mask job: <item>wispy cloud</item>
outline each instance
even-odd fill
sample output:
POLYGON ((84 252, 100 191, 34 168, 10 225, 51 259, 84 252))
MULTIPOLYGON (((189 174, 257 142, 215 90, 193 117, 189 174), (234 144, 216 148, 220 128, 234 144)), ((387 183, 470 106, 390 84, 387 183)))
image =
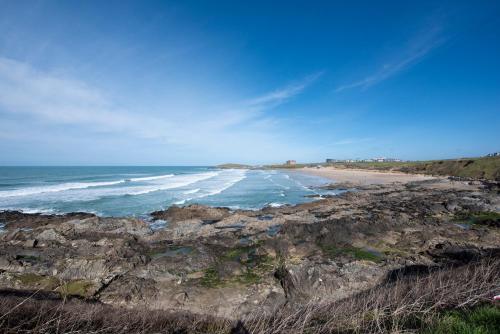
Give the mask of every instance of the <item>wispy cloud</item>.
MULTIPOLYGON (((260 151, 260 147, 267 146, 283 154, 292 150, 281 136, 286 135, 282 133, 272 117, 267 116, 263 111, 288 101, 302 92, 318 78, 320 74, 309 76, 301 81, 257 98, 242 102, 237 106, 208 111, 204 110, 175 111, 167 106, 158 106, 159 109, 165 108, 165 112, 153 114, 145 110, 132 110, 122 106, 120 101, 106 94, 97 87, 76 79, 47 71, 41 71, 27 63, 0 56, 0 119, 23 120, 22 130, 9 132, 9 135, 0 136, 16 140, 24 138, 31 141, 29 128, 48 137, 52 136, 49 129, 57 129, 59 135, 72 136, 68 126, 75 127, 90 134, 95 133, 109 134, 109 138, 149 140, 152 145, 164 145, 166 150, 171 152, 182 149, 194 156, 216 154, 220 156, 236 156, 240 151, 243 157, 251 154, 269 159, 260 151)), ((19 121, 13 123, 20 125, 19 121)))
POLYGON ((276 123, 275 119, 269 115, 265 115, 263 112, 288 102, 302 93, 323 75, 323 71, 311 74, 300 80, 292 83, 268 93, 241 102, 230 108, 220 111, 220 117, 207 121, 211 123, 214 122, 220 125, 231 126, 247 122, 253 119, 253 123, 265 126, 276 123))
POLYGON ((286 102, 295 96, 301 93, 323 75, 323 71, 312 74, 299 81, 291 84, 283 88, 278 89, 271 92, 255 98, 248 100, 246 104, 251 107, 264 108, 270 108, 275 107, 286 102))
POLYGON ((444 42, 445 38, 443 37, 441 24, 431 24, 431 26, 420 32, 412 38, 404 49, 399 51, 397 55, 383 65, 375 72, 357 81, 341 85, 335 89, 335 92, 341 92, 345 90, 356 88, 365 89, 380 83, 396 75, 406 69, 414 65, 420 61, 433 50, 439 46, 444 42))
POLYGON ((162 120, 142 115, 133 114, 117 107, 110 100, 98 90, 80 81, 40 71, 25 63, 10 59, 0 57, 0 105, 1 109, 14 114, 29 114, 42 121, 54 124, 74 124, 90 126, 94 130, 104 132, 127 132, 139 137, 145 138, 162 136, 165 130, 173 126, 162 120))

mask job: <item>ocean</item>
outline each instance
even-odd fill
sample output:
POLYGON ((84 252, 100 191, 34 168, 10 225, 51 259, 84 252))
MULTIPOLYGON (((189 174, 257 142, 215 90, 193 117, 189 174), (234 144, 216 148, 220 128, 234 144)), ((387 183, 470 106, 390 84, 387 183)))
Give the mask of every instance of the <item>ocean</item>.
POLYGON ((236 209, 257 209, 267 206, 279 206, 287 204, 295 204, 315 200, 307 195, 334 193, 332 191, 320 190, 315 187, 331 182, 320 177, 308 175, 293 171, 266 170, 219 169, 212 167, 108 167, 0 167, 0 210, 18 210, 29 213, 51 213, 88 212, 103 216, 123 217, 128 216, 147 218, 152 211, 165 209, 172 205, 185 205, 196 203, 214 206, 224 206, 236 209))

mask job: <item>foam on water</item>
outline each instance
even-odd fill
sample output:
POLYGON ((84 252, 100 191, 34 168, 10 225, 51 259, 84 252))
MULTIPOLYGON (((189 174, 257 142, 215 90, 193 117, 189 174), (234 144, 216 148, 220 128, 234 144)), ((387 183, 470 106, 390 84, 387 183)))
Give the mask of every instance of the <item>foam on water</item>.
POLYGON ((46 193, 66 191, 69 190, 90 188, 93 187, 103 187, 107 186, 116 185, 125 182, 125 180, 117 180, 119 181, 101 182, 96 182, 74 183, 67 183, 45 186, 26 188, 15 190, 0 191, 0 197, 6 197, 27 196, 46 193))
POLYGON ((36 213, 43 214, 53 214, 57 213, 54 209, 46 208, 16 208, 16 210, 20 211, 27 214, 38 214, 36 213))
POLYGON ((183 192, 183 194, 192 194, 200 191, 201 189, 199 188, 194 189, 188 190, 183 192))
POLYGON ((146 177, 132 178, 128 180, 132 182, 150 181, 163 179, 172 177, 175 175, 173 174, 165 174, 167 175, 163 175, 146 177))
POLYGON ((194 199, 198 199, 219 194, 246 178, 246 170, 237 170, 229 169, 221 172, 220 173, 217 178, 213 178, 202 184, 199 184, 204 187, 185 191, 184 190, 183 194, 190 195, 196 194, 188 198, 184 198, 178 201, 174 202, 174 204, 181 205, 185 203, 194 199))
POLYGON ((181 175, 169 178, 167 182, 156 184, 151 186, 139 187, 141 189, 136 190, 124 192, 128 195, 140 195, 158 191, 171 189, 183 187, 197 182, 217 176, 220 172, 207 172, 205 173, 194 174, 188 175, 181 175))
POLYGON ((277 186, 287 190, 290 189, 290 186, 286 186, 279 183, 278 183, 272 179, 268 179, 270 182, 277 186))
MULTIPOLYGON (((166 209, 172 204, 183 205, 193 203, 255 210, 267 205, 274 206, 298 203, 315 200, 304 196, 311 193, 310 187, 325 183, 323 179, 286 171, 226 169, 218 169, 207 167, 38 167, 32 168, 0 167, 0 209, 22 210, 26 212, 61 213, 80 211, 89 212, 109 216, 135 216, 144 217, 152 211, 166 209)), ((325 191, 318 190, 322 195, 325 191)))
POLYGON ((235 184, 241 181, 246 178, 246 170, 229 170, 233 173, 232 174, 223 179, 218 185, 211 189, 209 189, 207 194, 200 197, 211 196, 217 194, 218 194, 231 187, 235 184))

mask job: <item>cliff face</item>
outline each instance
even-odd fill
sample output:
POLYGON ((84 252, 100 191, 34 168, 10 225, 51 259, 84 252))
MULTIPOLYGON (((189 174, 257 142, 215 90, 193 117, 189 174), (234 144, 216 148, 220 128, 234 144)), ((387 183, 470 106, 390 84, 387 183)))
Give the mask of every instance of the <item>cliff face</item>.
POLYGON ((152 213, 153 218, 167 220, 166 228, 155 231, 144 221, 128 218, 101 218, 90 214, 76 213, 62 216, 24 214, 16 212, 0 212, 0 221, 5 225, 0 237, 0 288, 55 291, 63 295, 74 295, 114 305, 141 306, 157 309, 172 309, 235 318, 257 310, 271 312, 285 305, 302 304, 312 301, 341 299, 375 286, 399 275, 410 275, 452 263, 458 265, 486 257, 498 257, 500 241, 499 221, 500 201, 497 190, 464 183, 437 180, 418 183, 367 187, 315 202, 300 205, 249 211, 194 205, 152 213))

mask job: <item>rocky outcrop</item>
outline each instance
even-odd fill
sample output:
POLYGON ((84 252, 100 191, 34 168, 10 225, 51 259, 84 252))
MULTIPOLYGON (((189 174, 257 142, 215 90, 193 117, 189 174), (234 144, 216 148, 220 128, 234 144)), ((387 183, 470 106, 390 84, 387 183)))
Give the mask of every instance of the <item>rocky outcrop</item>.
POLYGON ((193 219, 199 219, 204 221, 208 223, 215 222, 219 221, 226 217, 230 215, 230 210, 227 208, 223 208, 211 207, 200 205, 195 204, 184 207, 181 207, 174 205, 163 211, 156 211, 150 214, 156 219, 160 219, 167 220, 170 222, 175 222, 193 219))
POLYGON ((5 226, 0 234, 0 288, 37 290, 81 297, 116 305, 183 310, 232 318, 253 312, 257 309, 271 312, 279 307, 324 299, 340 299, 369 288, 398 275, 406 275, 450 264, 459 265, 485 257, 499 257, 500 232, 496 224, 500 203, 497 192, 479 185, 453 186, 444 179, 417 183, 369 186, 311 203, 251 211, 193 205, 154 212, 152 218, 167 220, 167 228, 152 231, 148 222, 130 218, 104 218, 82 213, 63 215, 33 215, 10 211, 0 213, 0 222, 5 226))

